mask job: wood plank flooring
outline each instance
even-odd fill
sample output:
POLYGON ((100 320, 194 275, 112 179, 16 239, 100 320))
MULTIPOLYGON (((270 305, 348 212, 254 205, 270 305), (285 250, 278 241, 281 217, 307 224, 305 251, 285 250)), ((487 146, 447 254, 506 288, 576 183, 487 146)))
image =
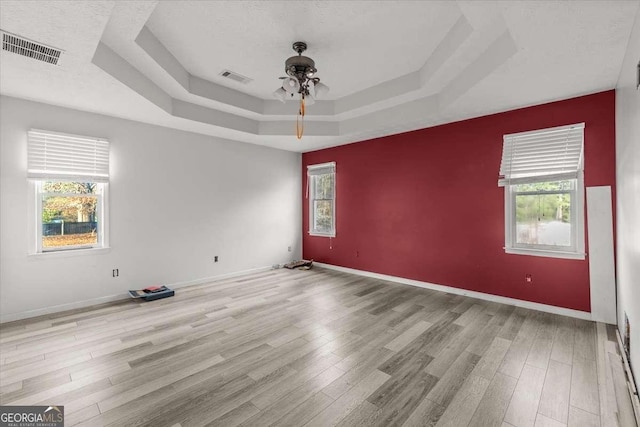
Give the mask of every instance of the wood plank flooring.
POLYGON ((316 268, 310 271, 275 270, 177 290, 176 297, 147 303, 125 301, 0 325, 0 404, 5 405, 65 405, 66 426, 414 426, 618 426, 635 427, 628 398, 619 390, 620 358, 612 326, 316 268))

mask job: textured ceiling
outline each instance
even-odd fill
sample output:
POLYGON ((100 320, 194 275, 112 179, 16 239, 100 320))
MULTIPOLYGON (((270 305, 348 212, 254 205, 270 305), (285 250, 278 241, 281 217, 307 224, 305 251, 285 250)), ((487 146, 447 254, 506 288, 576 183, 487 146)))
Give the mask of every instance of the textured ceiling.
POLYGON ((0 29, 65 50, 59 66, 42 63, 3 51, 0 58, 0 93, 235 140, 295 151, 307 151, 613 88, 616 83, 629 36, 640 1, 529 2, 447 1, 340 2, 332 1, 43 1, 0 1, 0 29), (328 97, 309 107, 304 138, 298 142, 294 135, 296 104, 275 102, 269 94, 278 86, 285 58, 292 55, 291 42, 305 40, 323 81, 332 88, 328 97), (227 68, 254 80, 246 85, 223 79, 217 74, 227 68))
POLYGON ((146 25, 160 41, 191 74, 226 85, 226 79, 217 76, 225 67, 255 80, 249 87, 233 86, 263 98, 269 98, 278 85, 277 77, 283 75, 284 59, 296 54, 291 48, 292 42, 299 40, 306 41, 309 47, 305 54, 315 59, 320 78, 331 86, 330 99, 339 98, 416 70, 422 66, 460 13, 455 2, 428 2, 414 1, 371 5, 370 1, 318 2, 307 1, 233 2, 221 2, 215 7, 203 8, 201 2, 159 2, 146 25), (403 25, 388 25, 399 22, 403 25))

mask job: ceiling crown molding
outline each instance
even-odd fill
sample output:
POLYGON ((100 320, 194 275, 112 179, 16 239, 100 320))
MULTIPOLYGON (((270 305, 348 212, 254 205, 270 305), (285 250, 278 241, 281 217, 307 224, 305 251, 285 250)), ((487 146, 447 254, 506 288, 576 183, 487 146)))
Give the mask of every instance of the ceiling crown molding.
MULTIPOLYGON (((419 91, 424 88, 429 79, 464 42, 474 30, 464 15, 459 15, 457 20, 437 46, 434 52, 420 69, 346 96, 333 101, 316 101, 313 107, 306 111, 307 116, 339 116, 345 113, 357 114, 357 110, 406 94, 419 91)), ((190 74, 152 32, 148 27, 144 25, 134 42, 166 73, 190 94, 208 99, 264 116, 287 116, 291 114, 291 105, 274 100, 265 100, 234 89, 190 74)))
MULTIPOLYGON (((473 29, 465 17, 461 14, 421 69, 336 100, 316 102, 308 111, 309 119, 306 124, 305 136, 327 137, 389 134, 388 129, 403 131, 435 124, 437 118, 450 104, 515 54, 517 50, 514 40, 503 24, 504 31, 495 38, 486 40, 487 46, 473 62, 463 69, 437 92, 428 94, 425 89, 431 77, 445 64, 473 33, 473 29)), ((273 100, 267 100, 191 75, 154 35, 147 27, 143 26, 135 40, 136 45, 146 53, 161 70, 189 94, 214 101, 227 111, 171 97, 168 93, 102 42, 98 45, 92 62, 109 74, 146 99, 173 116, 254 135, 277 136, 290 136, 295 120, 288 119, 297 106, 273 100)))
POLYGON ((640 3, 623 1, 592 2, 587 9, 580 2, 480 2, 468 0, 424 2, 376 3, 364 10, 352 2, 270 2, 252 1, 180 2, 93 0, 62 2, 50 0, 38 2, 0 1, 0 29, 65 50, 65 59, 55 67, 4 50, 1 54, 0 92, 5 95, 227 139, 294 151, 309 151, 593 93, 615 87, 640 3), (296 103, 281 103, 269 98, 275 80, 281 73, 282 47, 296 40, 306 40, 313 48, 312 56, 323 64, 321 76, 331 83, 333 97, 307 108, 305 139, 297 142, 295 132, 296 103), (225 67, 254 79, 244 85, 217 76, 225 67), (298 31, 292 24, 308 15, 315 18, 298 31))

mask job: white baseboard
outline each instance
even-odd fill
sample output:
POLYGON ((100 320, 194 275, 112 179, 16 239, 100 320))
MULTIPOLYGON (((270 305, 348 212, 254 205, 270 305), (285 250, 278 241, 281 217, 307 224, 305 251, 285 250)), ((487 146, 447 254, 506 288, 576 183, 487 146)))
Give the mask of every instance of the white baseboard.
POLYGON ((15 321, 35 317, 71 310, 120 300, 122 299, 131 298, 125 294, 118 294, 79 301, 53 306, 21 312, 0 315, 0 323, 15 321))
POLYGON ((587 320, 592 320, 592 313, 533 302, 479 292, 426 282, 360 270, 316 262, 314 260, 314 265, 319 267, 388 281, 413 286, 464 296, 505 304, 556 314, 587 320))
MULTIPOLYGON (((383 280, 465 296, 547 312, 587 320, 592 320, 591 313, 505 297, 425 282, 377 273, 370 272, 316 262, 313 262, 315 266, 383 280)), ((8 322, 56 313, 64 311, 87 307, 104 303, 127 299, 129 294, 123 293, 81 301, 10 314, 0 316, 0 323, 8 322)), ((189 286, 198 285, 234 277, 271 270, 272 266, 256 268, 188 281, 172 283, 166 285, 175 289, 189 286)))
MULTIPOLYGON (((129 293, 123 293, 114 295, 106 296, 80 301, 37 309, 22 312, 12 313, 0 316, 0 323, 15 321, 34 317, 47 315, 75 309, 88 307, 109 302, 130 299, 129 293)), ((175 289, 189 286, 198 285, 243 275, 265 271, 272 269, 270 265, 269 267, 262 267, 203 278, 182 282, 178 282, 164 285, 175 289)))

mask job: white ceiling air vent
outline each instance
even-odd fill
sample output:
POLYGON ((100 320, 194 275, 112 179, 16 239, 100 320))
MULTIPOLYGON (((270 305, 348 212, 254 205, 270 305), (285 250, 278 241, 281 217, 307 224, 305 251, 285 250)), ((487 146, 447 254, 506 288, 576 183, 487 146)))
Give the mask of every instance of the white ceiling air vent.
POLYGON ((254 80, 234 72, 227 70, 223 70, 219 75, 226 78, 230 79, 243 84, 246 84, 254 80))
POLYGON ((2 50, 8 51, 20 55, 55 65, 58 64, 62 50, 51 47, 4 31, 0 30, 2 35, 2 50))

